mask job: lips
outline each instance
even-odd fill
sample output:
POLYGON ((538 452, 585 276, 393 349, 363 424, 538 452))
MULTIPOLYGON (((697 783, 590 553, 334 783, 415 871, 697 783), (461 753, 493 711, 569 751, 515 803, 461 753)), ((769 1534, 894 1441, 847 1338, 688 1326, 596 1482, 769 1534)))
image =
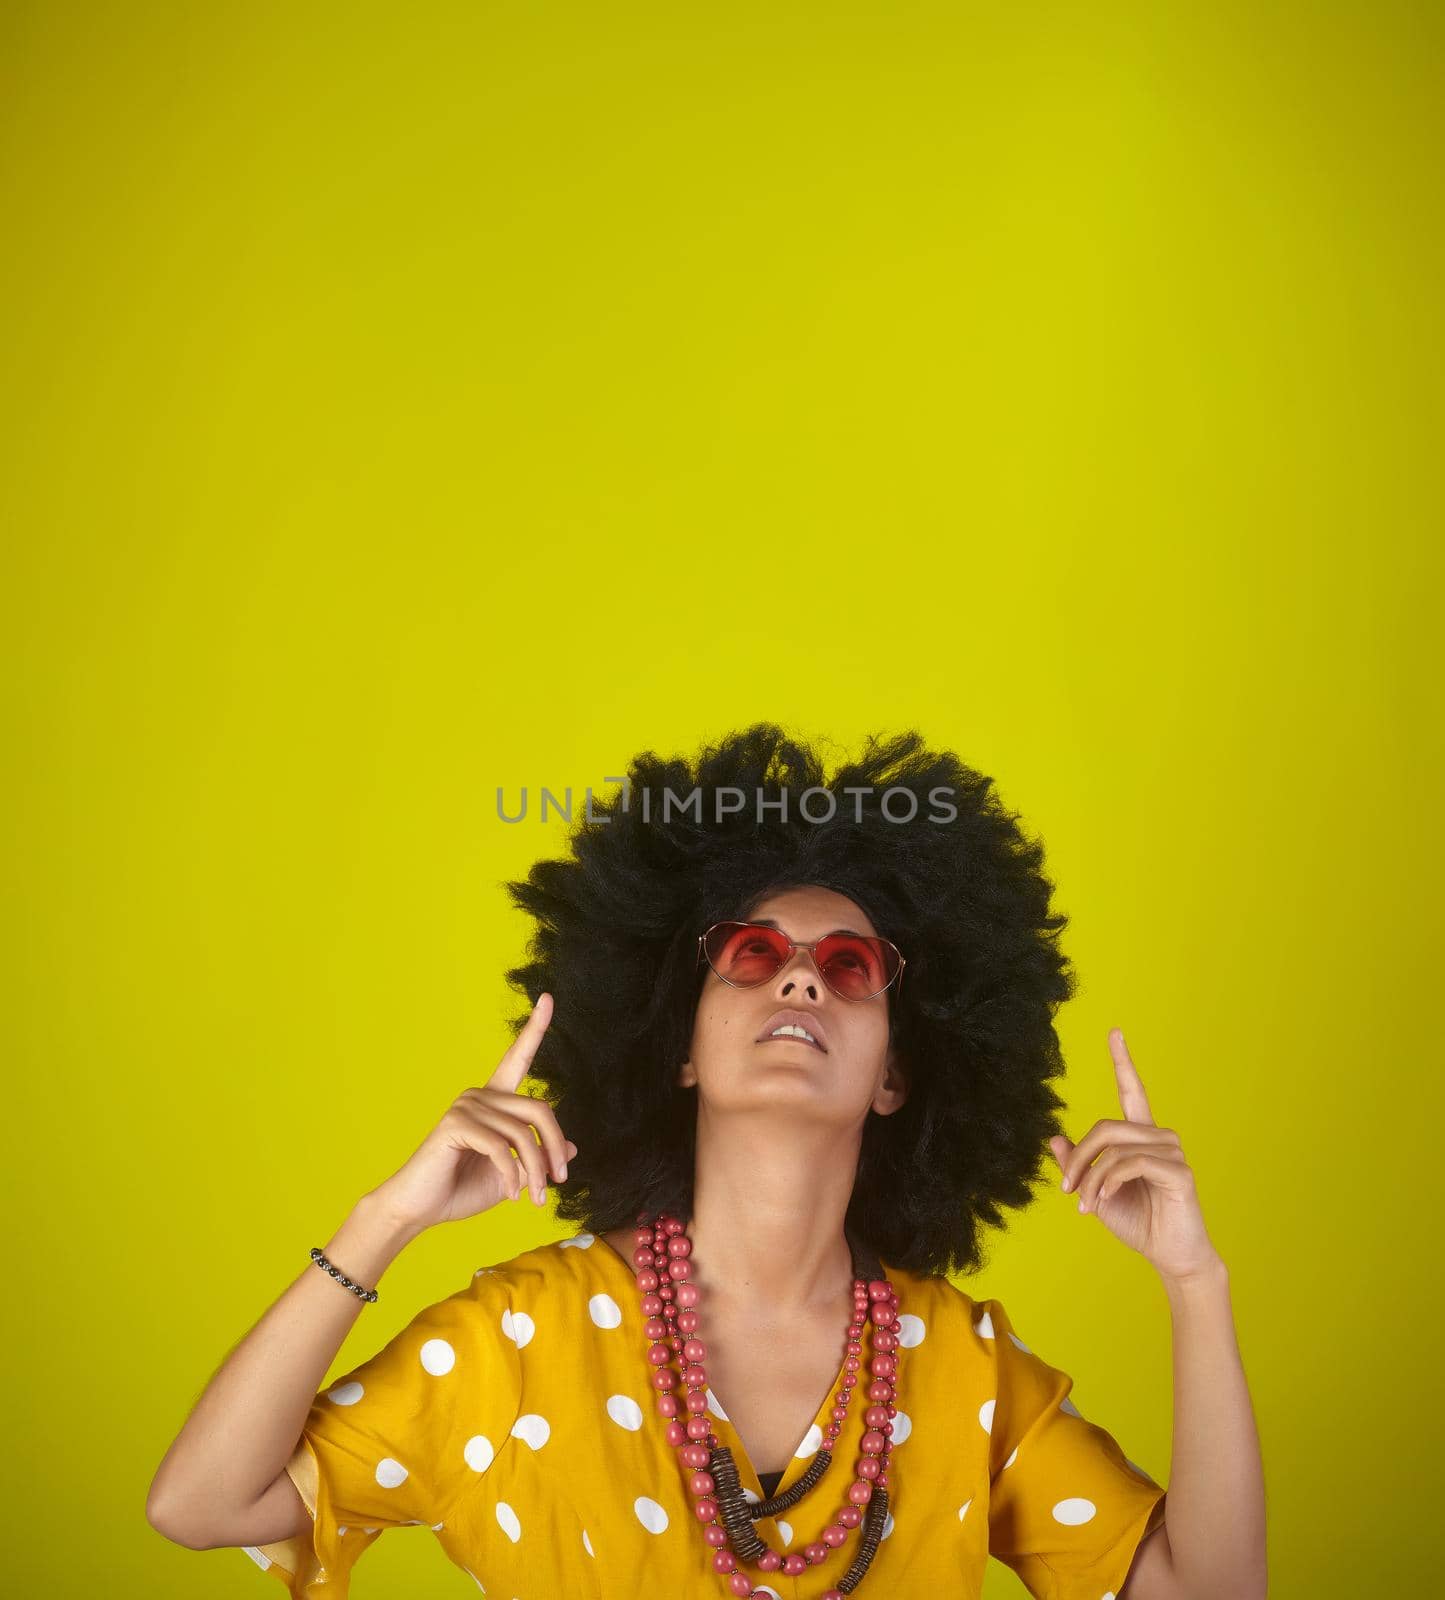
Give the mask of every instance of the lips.
MULTIPOLYGON (((827 1039, 822 1025, 816 1014, 793 1008, 776 1011, 765 1023, 755 1042, 781 1042, 771 1039, 774 1030, 786 1025, 804 1028, 816 1042, 808 1047, 817 1049, 821 1053, 827 1053, 827 1039)), ((798 1043, 808 1045, 808 1040, 796 1039, 798 1043)), ((784 1040, 796 1036, 783 1035, 784 1040)))

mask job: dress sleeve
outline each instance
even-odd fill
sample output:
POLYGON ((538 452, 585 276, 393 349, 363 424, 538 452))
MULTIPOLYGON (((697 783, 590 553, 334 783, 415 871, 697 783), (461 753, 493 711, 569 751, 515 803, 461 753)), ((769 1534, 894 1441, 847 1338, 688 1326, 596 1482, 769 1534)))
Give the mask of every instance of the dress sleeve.
POLYGON ((982 1405, 978 1420, 990 1436, 989 1552, 1011 1568, 1037 1600, 1111 1600, 1122 1588, 1140 1541, 1164 1521, 1166 1489, 1129 1460, 1109 1431, 1082 1416, 1068 1397, 1074 1379, 1037 1356, 1017 1337, 1006 1311, 997 1300, 983 1301, 974 1332, 995 1350, 995 1396, 982 1405))
POLYGON ((488 1469, 509 1438, 521 1405, 520 1349, 512 1335, 506 1271, 483 1268, 466 1288, 420 1312, 375 1355, 316 1395, 286 1469, 313 1519, 312 1533, 245 1550, 260 1566, 303 1600, 346 1600, 352 1565, 383 1530, 414 1524, 440 1529, 452 1504, 488 1469))

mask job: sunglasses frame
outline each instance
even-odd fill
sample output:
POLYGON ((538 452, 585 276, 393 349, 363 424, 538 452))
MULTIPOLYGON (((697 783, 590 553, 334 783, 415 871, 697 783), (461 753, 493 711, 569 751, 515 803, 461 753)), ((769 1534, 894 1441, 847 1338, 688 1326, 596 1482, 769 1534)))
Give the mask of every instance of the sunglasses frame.
POLYGON ((746 989, 760 987, 781 972, 800 948, 807 951, 820 978, 831 993, 850 1003, 859 1003, 879 997, 896 985, 900 992, 906 959, 891 940, 879 936, 827 935, 810 943, 801 943, 792 939, 781 930, 764 924, 725 919, 713 924, 698 937, 698 962, 705 962, 711 971, 729 986, 746 989), (892 949, 899 960, 897 968, 883 987, 867 996, 853 997, 841 993, 826 977, 816 955, 817 946, 833 937, 872 938, 892 949), (757 928, 786 940, 789 946, 788 954, 772 974, 754 984, 738 984, 720 974, 707 954, 706 941, 709 935, 721 927, 757 928))

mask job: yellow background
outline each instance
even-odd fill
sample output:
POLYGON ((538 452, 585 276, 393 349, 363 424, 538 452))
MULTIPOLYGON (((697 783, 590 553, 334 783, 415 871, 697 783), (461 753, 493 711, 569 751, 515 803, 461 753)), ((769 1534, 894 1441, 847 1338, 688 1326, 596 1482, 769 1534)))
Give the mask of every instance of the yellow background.
MULTIPOLYGON (((985 770, 1046 843, 1082 991, 1061 1016, 1072 1136, 1118 1111, 1105 1030, 1123 1025, 1161 1123, 1180 1131, 1233 1291, 1265 1452, 1277 1595, 1418 1594, 1441 1483, 1437 1434, 1439 1049, 1421 999, 1439 964, 1441 339, 1441 13, 1428 5, 728 5, 15 5, 0 15, 5 711, 7 1186, 7 1584, 16 1594, 251 1597, 274 1587, 239 1551, 188 1552, 146 1526, 148 1482, 208 1376, 364 1192, 401 1164, 459 1091, 491 1073, 520 1002, 502 981, 527 932, 499 885, 562 843, 560 826, 498 822, 496 786, 601 787, 641 747, 675 752, 759 717, 856 749, 864 732, 913 726, 985 770)), ((1171 1397, 1167 1302, 1150 1266, 1046 1184, 977 1278, 1141 1465, 1168 1475, 1171 1397)), ((331 1370, 344 1371, 479 1266, 565 1232, 525 1201, 424 1236, 392 1268, 331 1370)), ((374 1597, 468 1587, 425 1534, 381 1540, 356 1585, 374 1597)), ((995 1563, 989 1596, 1021 1592, 995 1563)))

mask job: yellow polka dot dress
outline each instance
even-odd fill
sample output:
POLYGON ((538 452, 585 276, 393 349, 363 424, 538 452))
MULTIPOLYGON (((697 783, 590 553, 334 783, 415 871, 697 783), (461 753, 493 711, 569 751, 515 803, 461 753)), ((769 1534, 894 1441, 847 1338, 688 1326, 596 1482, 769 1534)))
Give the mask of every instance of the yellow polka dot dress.
MULTIPOLYGON (((656 1408, 639 1297, 631 1265, 602 1237, 583 1232, 478 1271, 464 1289, 422 1311, 375 1356, 316 1396, 287 1470, 315 1520, 312 1534, 246 1550, 295 1597, 343 1600, 355 1561, 385 1529, 429 1529, 451 1562, 484 1592, 504 1600, 629 1600, 644 1591, 677 1600, 729 1600, 697 1522, 687 1481, 656 1408)), ((922 1594, 977 1596, 989 1554, 1008 1564, 1039 1600, 1109 1600, 1121 1588, 1140 1540, 1164 1519, 1165 1489, 1125 1456, 1106 1429, 1082 1417, 1068 1398, 1073 1379, 1028 1350, 997 1300, 976 1301, 944 1278, 918 1275, 883 1262, 899 1294, 901 1352, 887 1519, 878 1550, 856 1593, 863 1600, 922 1594)), ((854 1400, 827 1474, 808 1497, 785 1514, 755 1524, 765 1543, 784 1554, 819 1537, 851 1482, 866 1408, 854 1400)), ((792 1577, 740 1563, 763 1594, 782 1600, 812 1600, 846 1573, 859 1548, 860 1529, 821 1566, 792 1577)), ((841 1336, 838 1374, 776 1488, 782 1493, 804 1473, 821 1444, 844 1372, 841 1336)), ((709 1391, 709 1412, 719 1441, 731 1448, 748 1502, 767 1498, 717 1395, 709 1391)), ((458 1595, 473 1588, 458 1574, 458 1595)))

